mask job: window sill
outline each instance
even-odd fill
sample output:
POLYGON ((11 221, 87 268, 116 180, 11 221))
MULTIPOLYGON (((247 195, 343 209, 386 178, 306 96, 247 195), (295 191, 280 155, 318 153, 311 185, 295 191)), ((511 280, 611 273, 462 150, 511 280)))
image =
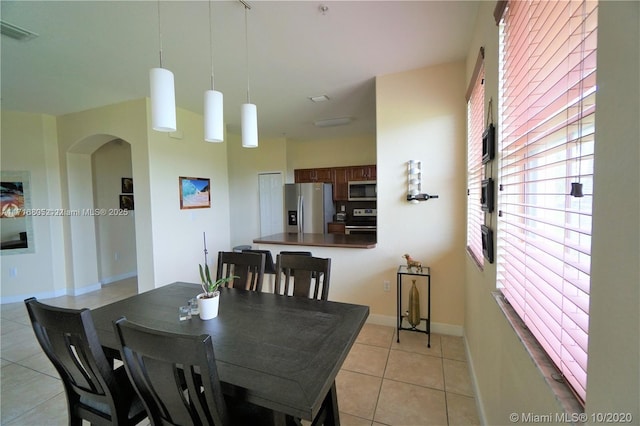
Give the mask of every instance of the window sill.
POLYGON ((499 290, 492 293, 498 305, 527 351, 529 355, 549 386, 559 404, 566 414, 580 413, 584 413, 584 406, 567 383, 562 378, 561 374, 513 308, 506 300, 499 290))
POLYGON ((466 248, 467 255, 473 260, 477 267, 480 271, 484 271, 484 269, 483 265, 478 259, 474 253, 468 245, 466 248))

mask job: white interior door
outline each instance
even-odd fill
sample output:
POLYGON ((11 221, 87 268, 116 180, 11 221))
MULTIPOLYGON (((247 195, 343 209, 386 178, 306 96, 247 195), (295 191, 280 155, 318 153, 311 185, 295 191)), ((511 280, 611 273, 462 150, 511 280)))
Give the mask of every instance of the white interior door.
POLYGON ((284 232, 283 191, 283 180, 281 171, 271 173, 259 173, 259 198, 260 220, 260 236, 265 236, 284 232))

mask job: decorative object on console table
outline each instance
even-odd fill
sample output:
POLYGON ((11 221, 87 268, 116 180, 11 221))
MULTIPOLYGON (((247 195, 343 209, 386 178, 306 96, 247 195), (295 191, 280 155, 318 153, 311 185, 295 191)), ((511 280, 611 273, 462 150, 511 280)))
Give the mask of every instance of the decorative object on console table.
MULTIPOLYGON (((412 279, 412 286, 409 295, 409 308, 407 314, 407 319, 411 326, 415 328, 420 322, 420 308, 419 293, 416 286, 416 279, 412 279)), ((422 269, 420 266, 420 270, 422 269)))
POLYGON ((422 270, 422 264, 420 261, 414 260, 409 254, 405 254, 404 253, 403 258, 405 258, 407 262, 407 269, 411 271, 413 267, 417 268, 417 270, 421 272, 422 270))
MULTIPOLYGON (((428 335, 427 346, 430 347, 430 338, 431 336, 430 328, 431 284, 430 268, 424 265, 421 270, 411 269, 406 265, 399 265, 397 272, 397 342, 400 343, 400 331, 404 330, 424 333, 428 335), (420 277, 425 277, 427 282, 427 317, 420 317, 419 308, 411 307, 411 296, 409 302, 409 309, 404 316, 402 310, 402 275, 408 275, 420 277), (407 318, 412 327, 403 327, 403 318, 407 318), (425 330, 418 328, 419 324, 423 321, 425 322, 425 330), (413 315, 417 316, 417 318, 409 318, 413 315), (415 320, 416 325, 411 324, 415 320)), ((418 299, 417 295, 414 295, 414 300, 418 299)), ((415 280, 412 281, 415 285, 415 280)))

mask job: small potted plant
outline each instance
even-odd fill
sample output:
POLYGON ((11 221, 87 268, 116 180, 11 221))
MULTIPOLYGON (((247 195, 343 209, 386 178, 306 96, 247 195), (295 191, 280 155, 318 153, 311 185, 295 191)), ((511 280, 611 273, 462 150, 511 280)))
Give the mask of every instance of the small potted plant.
POLYGON ((219 287, 223 284, 232 281, 237 276, 231 276, 213 281, 211 277, 209 267, 205 263, 205 266, 199 265, 199 269, 202 285, 203 292, 197 296, 199 313, 201 320, 207 320, 217 317, 219 306, 219 287))

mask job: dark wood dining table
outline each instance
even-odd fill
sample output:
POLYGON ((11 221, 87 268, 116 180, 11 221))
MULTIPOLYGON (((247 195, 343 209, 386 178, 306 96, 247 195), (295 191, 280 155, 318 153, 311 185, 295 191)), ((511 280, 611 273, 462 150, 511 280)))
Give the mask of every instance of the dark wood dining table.
POLYGON ((118 347, 112 321, 124 317, 133 322, 164 331, 196 335, 207 334, 212 335, 218 371, 225 392, 239 396, 254 404, 274 410, 274 424, 284 424, 286 415, 312 421, 324 407, 328 410, 327 424, 339 424, 335 379, 369 314, 368 306, 285 296, 222 287, 218 318, 205 321, 196 316, 184 321, 179 320, 178 308, 202 291, 198 284, 176 282, 92 310, 92 316, 101 344, 115 355, 118 347))

